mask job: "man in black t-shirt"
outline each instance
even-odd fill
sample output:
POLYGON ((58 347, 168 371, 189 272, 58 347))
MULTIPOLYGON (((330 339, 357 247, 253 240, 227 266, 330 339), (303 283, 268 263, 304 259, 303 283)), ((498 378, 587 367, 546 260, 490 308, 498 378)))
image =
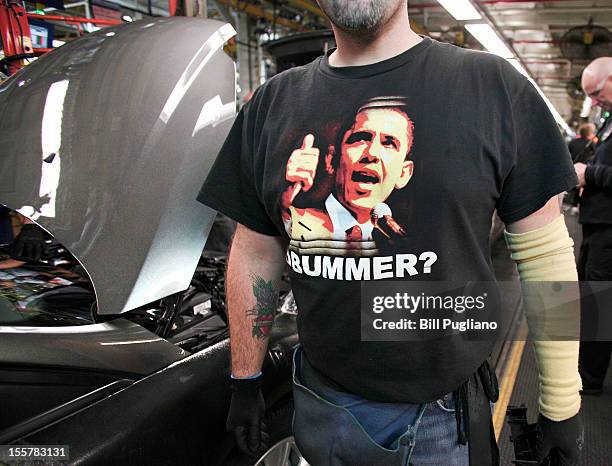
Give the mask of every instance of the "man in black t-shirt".
MULTIPOLYGON (((584 281, 612 281, 612 119, 609 119, 600 133, 601 139, 592 162, 588 165, 576 162, 575 167, 579 182, 579 186, 583 191, 579 201, 580 209, 579 221, 582 225, 583 239, 580 252, 579 267, 580 279, 584 281)), ((587 394, 601 393, 612 353, 612 341, 583 341, 580 347, 580 370, 583 381, 583 392, 587 394)), ((587 95, 593 99, 593 103, 607 110, 612 110, 612 57, 598 58, 585 68, 582 78, 583 89, 587 95)), ((593 308, 585 306, 586 313, 593 308)), ((609 312, 609 309, 600 309, 600 312, 609 312)), ((600 304, 609 307, 609 302, 600 304)))
MULTIPOLYGON (((333 26, 337 47, 308 65, 287 70, 262 85, 240 112, 197 199, 239 222, 230 253, 226 283, 232 359, 232 399, 227 425, 243 451, 257 459, 265 449, 260 426, 265 412, 261 369, 267 347, 271 310, 275 309, 278 284, 286 261, 298 310, 299 347, 294 356, 294 435, 301 452, 312 465, 403 465, 412 464, 481 465, 498 463, 488 403, 496 399, 494 376, 486 362, 494 342, 490 339, 467 339, 458 334, 419 341, 373 341, 361 335, 362 287, 389 279, 424 286, 418 282, 495 282, 488 240, 494 210, 506 224, 505 237, 523 281, 577 281, 572 245, 560 211, 559 194, 578 184, 567 148, 550 113, 535 87, 506 60, 491 54, 466 50, 420 36, 410 29, 406 0, 318 0, 333 26), (399 225, 403 239, 379 249, 364 229, 378 231, 380 203, 390 208, 381 212, 399 225), (288 171, 295 148, 317 164, 288 171), (332 211, 339 214, 351 228, 334 228, 332 211), (325 206, 331 193, 337 202, 332 210, 325 206), (351 119, 348 132, 342 125, 351 119), (372 108, 383 103, 385 110, 372 108)), ((581 442, 578 341, 534 341, 541 378, 538 457, 542 459, 555 447, 567 464, 576 464, 581 442)), ((529 322, 538 320, 526 310, 529 322)))

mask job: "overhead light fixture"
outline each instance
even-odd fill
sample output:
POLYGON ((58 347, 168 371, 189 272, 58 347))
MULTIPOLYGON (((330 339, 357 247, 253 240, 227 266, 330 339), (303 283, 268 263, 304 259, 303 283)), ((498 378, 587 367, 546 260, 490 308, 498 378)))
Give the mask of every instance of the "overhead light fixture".
POLYGON ((566 132, 568 134, 573 137, 575 134, 557 110, 552 103, 544 93, 538 84, 533 80, 529 74, 522 65, 518 59, 514 58, 511 58, 507 60, 510 63, 530 81, 542 98, 549 109, 555 120, 566 132))
POLYGON ((489 24, 466 24, 465 27, 488 51, 507 59, 513 58, 514 54, 507 45, 493 29, 489 24))
POLYGON ((437 0, 456 20, 464 21, 471 20, 475 20, 482 19, 481 15, 476 9, 470 0, 437 0))
POLYGON ((531 78, 526 70, 522 65, 518 59, 514 58, 510 58, 509 60, 508 58, 508 62, 512 64, 512 66, 516 69, 522 74, 528 78, 531 78))
POLYGON ((544 93, 538 84, 533 80, 529 74, 522 65, 518 59, 514 58, 507 59, 509 63, 510 63, 521 73, 528 79, 538 92, 546 104, 553 116, 556 121, 567 133, 573 137, 575 134, 557 110, 552 103, 544 93))
POLYGON ((526 69, 522 65, 513 52, 505 42, 495 31, 489 24, 466 24, 465 27, 485 48, 489 52, 495 54, 504 58, 510 62, 514 68, 522 74, 532 83, 542 98, 552 114, 556 122, 570 135, 574 134, 572 130, 536 82, 531 77, 526 69))
POLYGON ((557 123, 571 136, 575 135, 575 134, 557 110, 552 103, 544 93, 536 82, 529 78, 529 79, 536 89, 548 107, 557 123))
POLYGON ((123 14, 122 19, 127 22, 132 22, 134 21, 132 17, 128 15, 124 15, 123 14))

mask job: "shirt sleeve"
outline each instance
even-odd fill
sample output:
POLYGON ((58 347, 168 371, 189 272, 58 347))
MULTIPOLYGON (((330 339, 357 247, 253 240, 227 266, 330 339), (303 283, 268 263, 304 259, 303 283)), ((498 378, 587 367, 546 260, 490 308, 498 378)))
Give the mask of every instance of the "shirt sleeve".
POLYGON ((506 225, 524 218, 543 207, 550 198, 577 185, 578 181, 567 146, 547 105, 531 82, 527 81, 514 100, 512 106, 512 114, 514 126, 515 154, 513 165, 504 180, 500 196, 497 202, 498 215, 506 225))
POLYGON ((224 214, 239 223, 257 232, 271 236, 280 236, 280 232, 271 220, 261 200, 260 195, 256 187, 256 176, 254 166, 254 118, 249 118, 250 107, 248 103, 240 110, 224 143, 197 197, 198 201, 224 214))

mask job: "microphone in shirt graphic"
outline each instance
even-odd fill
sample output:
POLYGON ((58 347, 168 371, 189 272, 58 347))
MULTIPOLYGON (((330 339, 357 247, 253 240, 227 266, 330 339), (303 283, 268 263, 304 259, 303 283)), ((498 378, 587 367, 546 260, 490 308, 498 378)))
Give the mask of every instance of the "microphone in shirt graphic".
POLYGON ((372 234, 375 227, 387 238, 404 237, 406 233, 402 226, 392 217, 390 208, 385 202, 391 193, 406 186, 413 174, 414 163, 408 157, 412 147, 414 131, 413 124, 407 113, 404 99, 400 97, 378 97, 369 100, 359 108, 338 133, 336 143, 328 147, 324 160, 320 160, 321 151, 313 134, 305 134, 300 147, 292 152, 287 163, 286 180, 290 183, 281 196, 281 209, 286 230, 291 239, 300 241, 321 240, 347 240, 347 231, 351 231, 348 241, 360 241, 355 236, 355 232, 361 232, 361 241, 373 241, 372 234), (317 168, 320 163, 325 163, 325 171, 334 177, 333 187, 324 204, 299 206, 294 202, 300 194, 308 192, 317 182, 317 168))
POLYGON ((390 238, 405 237, 407 234, 405 230, 392 216, 392 212, 389 206, 384 203, 380 203, 371 211, 371 218, 375 228, 382 232, 385 237, 390 238))

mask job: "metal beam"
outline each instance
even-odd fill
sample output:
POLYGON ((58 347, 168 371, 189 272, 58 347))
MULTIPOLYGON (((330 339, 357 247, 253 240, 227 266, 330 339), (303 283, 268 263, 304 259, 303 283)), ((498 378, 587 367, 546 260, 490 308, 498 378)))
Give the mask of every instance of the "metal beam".
MULTIPOLYGON (((260 7, 243 1, 235 0, 217 0, 217 2, 227 6, 240 12, 243 12, 251 16, 268 19, 267 20, 273 22, 274 16, 271 12, 267 11, 260 7)), ((307 28, 296 22, 288 20, 284 18, 276 17, 276 24, 298 31, 303 32, 311 31, 311 29, 307 28)))
POLYGON ((235 21, 228 7, 217 0, 213 0, 213 2, 215 6, 221 15, 224 19, 235 27, 236 27, 235 21))
POLYGON ((552 15, 557 14, 570 15, 582 13, 612 13, 612 6, 604 7, 606 6, 594 7, 563 7, 545 8, 529 6, 526 5, 521 7, 513 6, 509 8, 493 8, 489 10, 492 14, 501 15, 511 15, 524 13, 533 14, 541 16, 546 15, 552 15))
MULTIPOLYGON (((574 27, 580 27, 586 25, 584 21, 582 22, 577 22, 562 24, 550 24, 542 25, 538 26, 537 24, 521 26, 522 25, 512 25, 509 23, 498 23, 498 26, 505 31, 534 31, 538 32, 561 31, 566 31, 574 27)), ((598 22, 594 25, 608 27, 612 27, 612 22, 598 22)))
POLYGON ((43 15, 32 13, 28 13, 25 15, 29 18, 38 19, 48 21, 59 21, 69 23, 78 24, 91 23, 103 25, 108 26, 123 24, 123 21, 119 20, 96 19, 77 17, 72 16, 52 15, 43 15))
POLYGON ((321 9, 317 6, 306 0, 288 0, 287 3, 292 6, 301 10, 305 10, 327 20, 327 18, 321 9))
MULTIPOLYGON (((130 10, 141 13, 145 15, 149 15, 151 13, 146 10, 146 6, 142 9, 136 0, 113 0, 112 3, 130 10)), ((151 12, 155 16, 161 16, 165 17, 169 16, 167 3, 164 9, 157 6, 151 5, 151 12)))
MULTIPOLYGON (((553 3, 559 3, 568 2, 577 3, 581 2, 587 3, 594 6, 592 0, 489 0, 487 1, 477 1, 476 4, 482 5, 493 6, 499 4, 513 4, 528 3, 532 4, 553 3)), ((444 8, 438 3, 424 3, 420 4, 413 4, 409 5, 409 10, 433 9, 437 9, 444 8)))
POLYGON ((184 15, 188 17, 204 17, 208 17, 207 4, 206 0, 183 0, 184 15))

